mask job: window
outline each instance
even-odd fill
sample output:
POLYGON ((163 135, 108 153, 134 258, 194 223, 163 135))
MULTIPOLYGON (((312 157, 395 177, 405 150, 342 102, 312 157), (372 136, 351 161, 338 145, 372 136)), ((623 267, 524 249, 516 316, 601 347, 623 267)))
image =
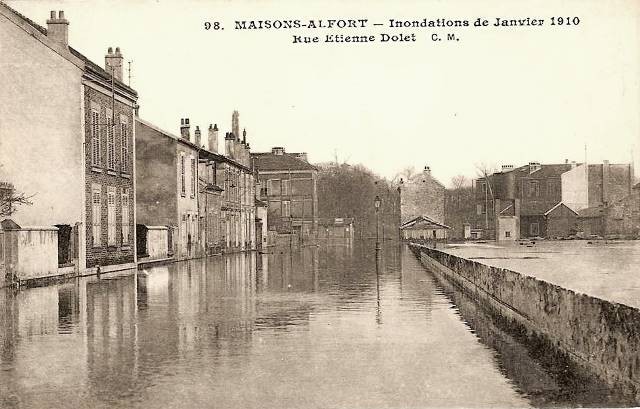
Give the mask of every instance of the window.
POLYGON ((290 212, 290 208, 291 206, 290 201, 282 201, 282 217, 290 217, 291 213, 290 212))
POLYGON ((121 172, 128 173, 129 150, 128 139, 128 121, 126 117, 121 117, 120 129, 121 149, 121 172))
POLYGON ((290 180, 282 180, 281 183, 281 194, 284 196, 290 195, 290 180))
POLYGON ((528 182, 528 196, 531 197, 538 197, 539 195, 539 181, 535 180, 533 180, 528 182))
POLYGON ((556 194, 556 184, 554 180, 550 179, 548 180, 547 181, 547 195, 550 196, 555 196, 556 194))
POLYGON ((185 183, 186 185, 185 174, 185 158, 183 154, 181 154, 180 159, 180 170, 181 184, 180 182, 181 190, 181 195, 183 198, 186 194, 186 188, 185 183))
POLYGON ((486 209, 484 204, 477 204, 476 207, 477 211, 477 215, 481 215, 486 213, 486 209))
POLYGON ((123 187, 121 197, 121 234, 122 244, 128 243, 129 241, 130 226, 129 225, 129 189, 123 187))
POLYGON ((269 186, 269 195, 272 196, 280 196, 281 188, 281 184, 279 179, 273 179, 268 181, 270 182, 269 186))
POLYGON ((505 238, 510 238, 511 236, 511 232, 509 231, 505 231, 505 238))
POLYGON ((116 195, 116 187, 107 187, 107 244, 110 246, 115 246, 116 244, 116 201, 115 197, 116 195))
POLYGON ((93 184, 92 187, 92 243, 93 247, 99 247, 101 244, 101 186, 97 184, 93 184))
POLYGON ((530 228, 529 230, 530 236, 539 236, 539 224, 537 223, 532 223, 530 224, 530 228))
POLYGON ((113 114, 111 110, 106 110, 106 118, 107 152, 107 165, 108 169, 115 170, 115 137, 114 133, 113 114))
POLYGON ((91 123, 92 157, 92 165, 100 166, 100 145, 99 122, 99 111, 91 109, 91 123))
POLYGON ((196 162, 195 158, 191 157, 190 162, 191 162, 190 171, 190 177, 191 185, 190 194, 191 198, 195 198, 196 184, 197 171, 196 168, 196 162))

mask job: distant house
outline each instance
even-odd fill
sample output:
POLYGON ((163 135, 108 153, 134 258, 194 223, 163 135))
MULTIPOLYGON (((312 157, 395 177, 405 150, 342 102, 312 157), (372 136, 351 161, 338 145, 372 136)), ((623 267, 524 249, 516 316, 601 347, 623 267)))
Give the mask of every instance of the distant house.
POLYGON ((636 238, 640 237, 640 184, 636 184, 632 189, 631 194, 605 205, 588 207, 578 211, 578 230, 586 236, 593 235, 604 237, 609 237, 614 236, 621 237, 636 238))
POLYGON ((317 237, 320 239, 330 239, 335 238, 352 240, 354 237, 354 218, 320 218, 318 222, 318 232, 317 237))
POLYGON ((442 240, 447 238, 450 227, 436 221, 426 216, 418 216, 403 223, 400 227, 403 239, 407 240, 411 239, 428 240, 442 240))
POLYGON ((292 153, 286 153, 284 147, 274 147, 269 153, 252 153, 253 164, 257 172, 261 188, 259 199, 268 203, 268 230, 283 234, 295 234, 304 241, 315 236, 318 225, 317 168, 306 161, 306 154, 292 153))
POLYGON ((424 171, 413 176, 407 180, 401 180, 400 185, 400 207, 401 225, 420 216, 424 216, 439 223, 444 223, 445 213, 444 207, 445 203, 445 186, 432 176, 430 167, 425 166, 424 171))
POLYGON ((607 163, 585 165, 567 162, 563 164, 542 164, 538 162, 531 162, 527 165, 516 168, 512 166, 503 166, 502 171, 476 180, 475 185, 476 219, 472 227, 486 231, 483 237, 504 239, 499 230, 500 215, 503 209, 495 209, 498 200, 503 206, 505 201, 513 203, 519 201, 519 209, 514 215, 519 225, 519 237, 560 237, 569 235, 580 230, 578 225, 579 212, 590 204, 599 206, 606 202, 618 200, 630 193, 633 172, 630 165, 615 165, 607 163))

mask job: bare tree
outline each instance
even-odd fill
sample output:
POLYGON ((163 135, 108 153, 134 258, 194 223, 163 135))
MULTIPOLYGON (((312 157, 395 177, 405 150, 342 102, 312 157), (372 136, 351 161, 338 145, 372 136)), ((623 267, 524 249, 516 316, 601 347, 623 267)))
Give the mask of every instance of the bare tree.
POLYGON ((454 176, 451 180, 451 184, 454 190, 459 190, 467 186, 467 180, 465 176, 463 175, 456 175, 458 176, 454 176))
POLYGON ((0 182, 0 217, 8 217, 17 211, 17 206, 22 205, 31 205, 32 201, 33 195, 28 196, 21 192, 17 192, 12 184, 4 182, 0 182))
POLYGON ((495 205, 495 201, 494 190, 492 184, 492 180, 491 176, 494 172, 495 168, 490 166, 485 163, 474 164, 477 170, 479 178, 484 180, 485 186, 485 228, 489 228, 489 222, 488 218, 489 208, 488 203, 490 198, 492 205, 492 209, 495 205))

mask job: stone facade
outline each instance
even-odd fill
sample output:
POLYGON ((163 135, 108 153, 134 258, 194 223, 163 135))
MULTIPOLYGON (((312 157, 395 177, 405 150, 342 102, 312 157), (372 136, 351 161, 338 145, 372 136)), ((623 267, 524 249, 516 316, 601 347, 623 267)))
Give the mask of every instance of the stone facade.
POLYGON ((436 179, 431 174, 430 168, 426 167, 421 174, 415 175, 408 180, 401 182, 400 190, 401 224, 406 222, 419 216, 425 216, 439 223, 444 223, 445 217, 444 204, 445 206, 445 187, 436 179))
POLYGON ((575 292, 544 281, 509 270, 489 266, 422 246, 412 246, 413 250, 423 263, 431 269, 438 278, 446 280, 466 292, 483 308, 496 317, 515 333, 528 334, 529 340, 544 348, 547 354, 554 354, 579 368, 637 399, 640 395, 640 313, 637 309, 575 292))

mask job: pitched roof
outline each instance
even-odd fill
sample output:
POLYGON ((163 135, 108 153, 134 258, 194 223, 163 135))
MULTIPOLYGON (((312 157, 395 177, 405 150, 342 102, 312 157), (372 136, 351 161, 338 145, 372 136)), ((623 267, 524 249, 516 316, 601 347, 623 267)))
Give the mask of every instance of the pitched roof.
POLYGON ((288 154, 278 155, 271 153, 252 153, 251 156, 254 160, 255 168, 259 171, 276 171, 299 170, 317 171, 317 168, 309 163, 288 154))
POLYGON ((578 218, 595 218, 602 217, 604 213, 604 208, 601 206, 592 206, 578 211, 578 218))
POLYGON ((423 216, 418 216, 402 224, 400 227, 401 230, 410 229, 450 229, 450 227, 436 221, 426 216, 422 215, 423 216))
MULTIPOLYGON (((112 75, 78 51, 72 47, 68 45, 69 52, 74 56, 84 62, 86 67, 104 80, 111 81, 112 75)), ((2 1, 0 1, 0 5, 7 9, 17 17, 42 34, 42 35, 47 36, 47 29, 32 20, 6 4, 2 1)), ((138 95, 136 91, 118 79, 114 78, 114 82, 121 88, 131 94, 136 96, 138 95)))
POLYGON ((525 165, 509 171, 510 172, 517 172, 521 174, 521 176, 527 177, 530 176, 533 178, 560 177, 560 175, 572 169, 572 164, 541 164, 541 168, 539 170, 535 171, 529 175, 529 165, 525 165))
POLYGON ((554 203, 550 203, 546 201, 523 200, 521 203, 520 216, 540 216, 544 215, 552 208, 558 204, 554 203))
POLYGON ((577 215, 578 213, 576 212, 572 209, 567 206, 561 201, 554 206, 548 210, 544 213, 545 216, 549 214, 558 208, 562 206, 563 206, 572 212, 577 215))

